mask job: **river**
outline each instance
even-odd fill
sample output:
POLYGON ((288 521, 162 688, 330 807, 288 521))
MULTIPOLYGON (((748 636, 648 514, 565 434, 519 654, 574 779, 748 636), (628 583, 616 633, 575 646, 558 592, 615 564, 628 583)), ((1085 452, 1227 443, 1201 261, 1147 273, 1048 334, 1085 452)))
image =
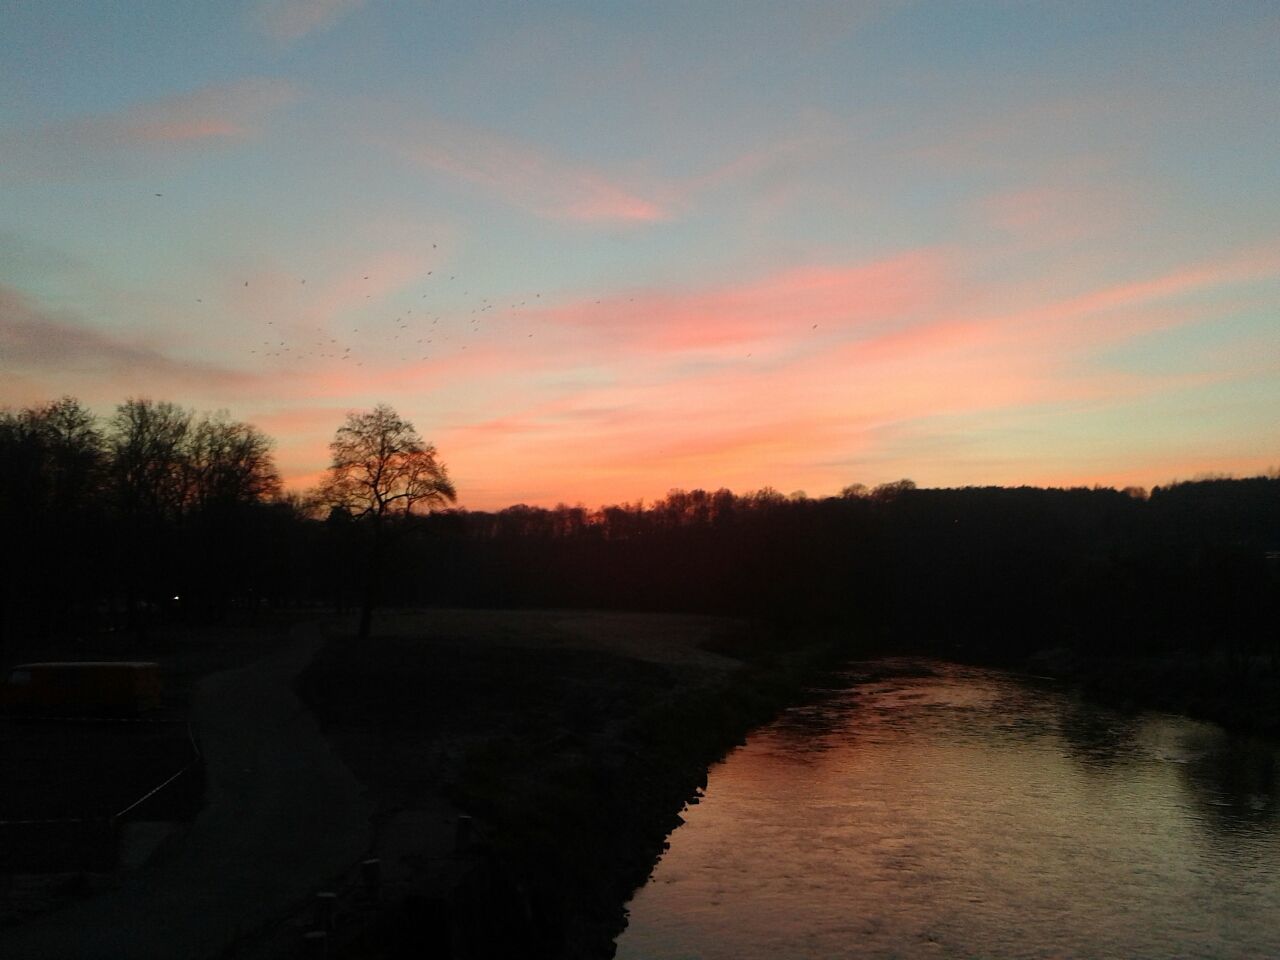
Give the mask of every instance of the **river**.
POLYGON ((853 664, 831 691, 788 711, 711 770, 704 799, 690 807, 653 875, 630 904, 630 924, 618 941, 619 960, 905 958, 1280 958, 1280 756, 1274 743, 1229 735, 1213 725, 1165 714, 1126 714, 1081 701, 1053 686, 993 671, 922 660, 853 664))

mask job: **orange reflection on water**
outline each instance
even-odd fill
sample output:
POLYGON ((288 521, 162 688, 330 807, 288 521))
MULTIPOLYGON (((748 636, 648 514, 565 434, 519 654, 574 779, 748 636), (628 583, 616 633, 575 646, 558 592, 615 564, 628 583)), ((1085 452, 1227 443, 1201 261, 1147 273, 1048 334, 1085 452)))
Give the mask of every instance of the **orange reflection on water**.
POLYGON ((1210 725, 1162 715, 1124 716, 990 672, 931 663, 928 675, 894 676, 904 664, 877 665, 873 682, 787 713, 712 771, 705 801, 691 809, 650 882, 633 900, 631 926, 618 942, 620 958, 911 957, 1251 957, 1280 954, 1280 841, 1273 747, 1227 736, 1210 725))

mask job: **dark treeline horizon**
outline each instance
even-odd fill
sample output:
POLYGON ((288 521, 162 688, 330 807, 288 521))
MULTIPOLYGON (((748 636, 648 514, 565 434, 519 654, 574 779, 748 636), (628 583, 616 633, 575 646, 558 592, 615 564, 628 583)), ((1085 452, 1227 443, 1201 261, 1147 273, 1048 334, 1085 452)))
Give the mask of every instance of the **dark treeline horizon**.
MULTIPOLYGON (((1225 650, 1239 657, 1280 655, 1277 595, 1280 591, 1280 475, 1180 482, 1152 489, 989 487, 918 489, 908 479, 870 489, 854 484, 831 498, 786 497, 776 491, 675 490, 647 505, 512 507, 495 511, 447 510, 399 518, 378 574, 380 603, 448 606, 592 608, 715 614, 749 618, 780 627, 835 626, 906 648, 1013 656, 1056 645, 1091 653, 1225 650)), ((369 534, 350 514, 282 491, 267 437, 251 425, 150 400, 127 400, 104 425, 71 397, 0 415, 0 524, 5 542, 0 599, 0 649, 41 638, 117 633, 122 644, 165 622, 216 622, 273 608, 324 605, 346 611, 356 606, 369 534)))

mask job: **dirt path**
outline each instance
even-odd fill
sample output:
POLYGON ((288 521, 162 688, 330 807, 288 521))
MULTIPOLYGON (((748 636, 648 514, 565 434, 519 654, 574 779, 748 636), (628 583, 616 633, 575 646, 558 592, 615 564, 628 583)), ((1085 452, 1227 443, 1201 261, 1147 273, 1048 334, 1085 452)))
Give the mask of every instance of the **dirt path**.
POLYGON ((322 643, 320 626, 303 624, 287 647, 249 666, 212 674, 198 683, 191 703, 208 765, 208 804, 185 834, 172 838, 151 863, 122 877, 118 888, 0 935, 0 953, 6 960, 83 958, 87 960, 135 960, 214 957, 240 937, 255 932, 311 895, 325 880, 346 870, 369 849, 371 806, 358 782, 324 739, 315 719, 293 693, 292 682, 322 643))

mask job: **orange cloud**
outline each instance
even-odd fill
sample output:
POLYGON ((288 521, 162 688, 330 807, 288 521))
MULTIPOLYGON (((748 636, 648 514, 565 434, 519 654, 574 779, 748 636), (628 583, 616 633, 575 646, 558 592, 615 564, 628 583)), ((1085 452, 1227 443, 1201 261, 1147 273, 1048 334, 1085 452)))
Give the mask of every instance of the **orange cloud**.
MULTIPOLYGON (((611 374, 603 382, 566 388, 531 406, 522 390, 494 396, 494 416, 453 422, 439 434, 441 449, 455 458, 457 479, 469 506, 494 506, 515 500, 596 502, 658 495, 669 486, 802 487, 814 492, 838 489, 856 467, 872 482, 921 471, 928 463, 911 464, 932 442, 913 425, 996 422, 1001 417, 1056 409, 1065 415, 1206 382, 1200 373, 1156 377, 1088 367, 1077 358, 1118 339, 1214 315, 1202 295, 1275 275, 1276 260, 1262 251, 1057 298, 1022 290, 1025 305, 990 314, 965 308, 964 287, 938 255, 917 254, 857 267, 792 269, 741 286, 656 296, 620 297, 545 308, 542 321, 592 346, 564 362, 567 368, 594 354, 611 374), (692 354, 707 360, 691 366, 682 361, 692 354), (805 320, 820 316, 819 333, 805 320)), ((1014 443, 1004 465, 975 460, 970 481, 1026 481, 1033 457, 1019 454, 1014 443)), ((501 379, 520 378, 519 361, 506 356, 501 379)), ((940 460, 964 471, 964 457, 953 452, 940 460)), ((486 364, 478 359, 468 376, 482 376, 486 364)), ((554 351, 535 361, 555 363, 554 351)))
POLYGON ((1076 414, 1198 383, 1203 372, 1160 377, 1091 366, 1091 353, 1117 340, 1216 315, 1229 288, 1275 277, 1280 260, 1266 249, 1063 295, 1061 276, 1011 283, 993 293, 970 282, 959 251, 918 250, 866 263, 792 267, 742 282, 667 292, 643 291, 502 312, 473 327, 445 315, 440 324, 453 335, 416 356, 367 325, 358 310, 412 288, 422 277, 431 252, 394 249, 343 265, 336 276, 300 279, 264 269, 225 293, 245 319, 290 317, 288 340, 328 325, 336 335, 358 321, 365 333, 355 341, 363 366, 336 358, 276 358, 238 384, 210 381, 205 394, 259 407, 246 417, 280 440, 277 460, 292 484, 311 483, 327 457, 326 446, 347 411, 389 401, 439 447, 469 508, 500 507, 515 501, 596 503, 656 496, 672 486, 803 488, 820 495, 853 480, 876 482, 909 474, 924 482, 1026 481, 1034 456, 1011 439, 998 464, 967 432, 995 435, 1023 417, 1076 414))

